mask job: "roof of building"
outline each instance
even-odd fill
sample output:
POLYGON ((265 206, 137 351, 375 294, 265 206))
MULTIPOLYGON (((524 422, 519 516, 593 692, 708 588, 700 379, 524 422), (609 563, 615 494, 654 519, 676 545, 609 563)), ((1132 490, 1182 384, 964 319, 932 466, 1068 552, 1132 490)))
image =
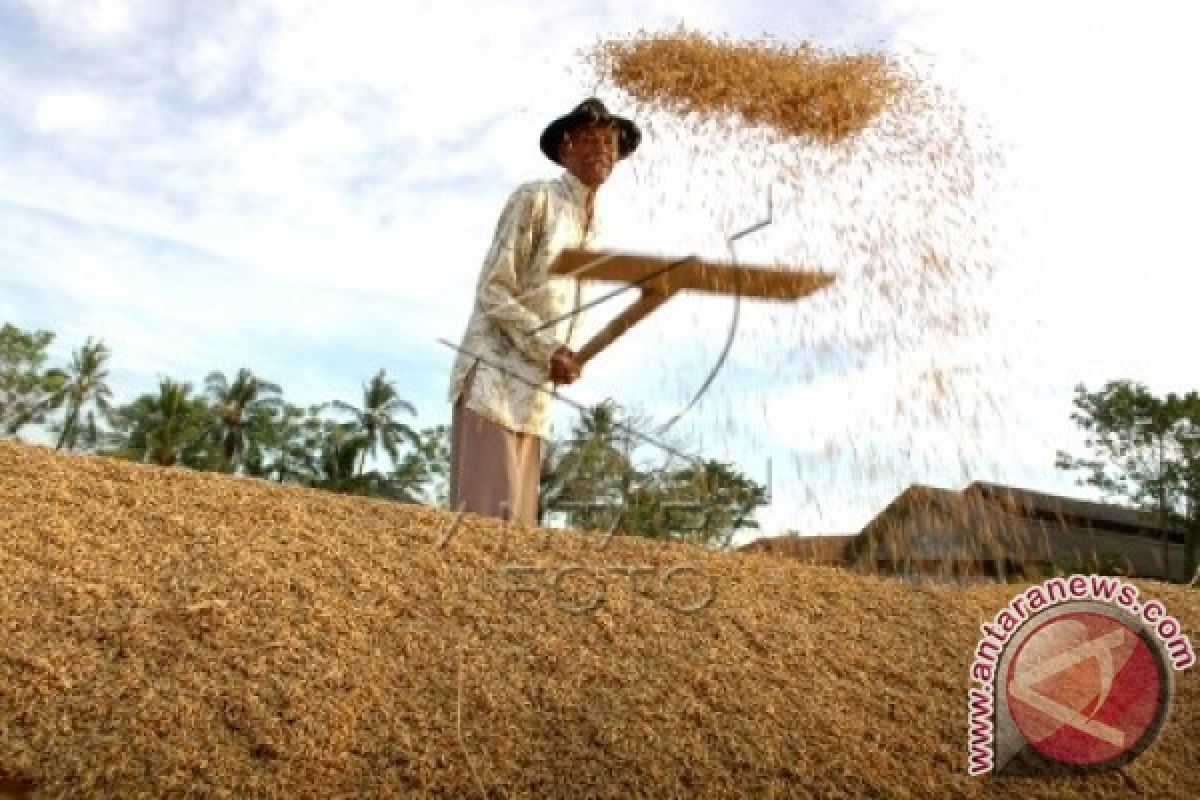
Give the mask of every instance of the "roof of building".
POLYGON ((1001 504, 1011 513, 1055 519, 1072 526, 1098 528, 1123 533, 1161 534, 1164 529, 1174 532, 1177 527, 1171 523, 1163 524, 1153 515, 1138 509, 1107 503, 1075 499, 1027 489, 980 481, 975 481, 962 490, 964 494, 976 495, 1001 504))
MULTIPOLYGON (((988 558, 1003 553, 1039 553, 1047 547, 1042 530, 1058 531, 1069 537, 1085 535, 1088 530, 1157 537, 1163 529, 1152 516, 1132 508, 1065 497, 977 480, 960 491, 921 484, 910 485, 877 514, 858 534, 818 535, 790 534, 756 539, 739 547, 739 551, 776 554, 818 564, 850 564, 870 547, 871 551, 886 541, 899 543, 906 519, 913 513, 934 515, 942 524, 922 524, 920 535, 925 547, 950 548, 946 551, 988 558), (957 542, 954 537, 962 530, 974 530, 973 543, 957 542), (1038 526, 1033 520, 1050 523, 1048 528, 1038 526)), ((1173 531, 1171 540, 1179 539, 1183 534, 1173 531)))
POLYGON ((854 542, 846 554, 849 559, 856 560, 865 552, 872 552, 872 558, 878 557, 880 552, 904 548, 911 553, 934 550, 958 557, 987 558, 1025 549, 1029 533, 1023 519, 979 495, 918 484, 913 484, 903 491, 864 527, 861 537, 854 542), (908 524, 915 514, 921 521, 915 528, 910 528, 908 524))
POLYGON ((758 538, 739 547, 741 552, 766 553, 794 558, 811 563, 824 564, 839 564, 844 562, 849 545, 861 534, 814 535, 787 534, 780 536, 758 538))

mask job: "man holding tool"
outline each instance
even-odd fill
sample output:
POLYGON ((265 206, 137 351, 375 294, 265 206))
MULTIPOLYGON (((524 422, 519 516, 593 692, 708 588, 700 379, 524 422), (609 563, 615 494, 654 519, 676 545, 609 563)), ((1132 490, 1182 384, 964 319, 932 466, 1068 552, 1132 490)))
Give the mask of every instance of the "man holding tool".
POLYGON ((584 248, 594 239, 593 215, 596 192, 610 175, 617 162, 631 154, 640 143, 641 132, 633 121, 611 114, 598 99, 590 98, 546 127, 539 140, 542 153, 565 169, 557 180, 525 183, 512 193, 501 215, 478 280, 472 312, 450 376, 449 399, 453 406, 451 432, 450 506, 454 509, 531 524, 536 523, 543 444, 549 430, 550 385, 570 384, 579 378, 580 367, 570 346, 579 315, 554 325, 546 325, 579 306, 579 284, 574 279, 550 277, 550 267, 564 248, 584 248))

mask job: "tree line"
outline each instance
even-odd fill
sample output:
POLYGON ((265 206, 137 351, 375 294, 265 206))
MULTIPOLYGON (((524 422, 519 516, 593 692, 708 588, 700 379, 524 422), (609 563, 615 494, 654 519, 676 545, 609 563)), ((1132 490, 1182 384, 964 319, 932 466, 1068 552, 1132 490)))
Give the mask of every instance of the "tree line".
MULTIPOLYGON (((118 402, 109 383, 110 350, 103 341, 90 338, 62 365, 46 365, 55 333, 5 324, 0 330, 0 434, 11 439, 31 430, 50 437, 56 448, 152 464, 222 472, 344 493, 446 507, 449 469, 449 431, 446 425, 413 428, 417 411, 382 368, 364 384, 357 404, 338 400, 303 406, 286 401, 281 386, 244 367, 231 374, 211 371, 200 384, 163 376, 155 389, 126 402, 118 402)), ((550 439, 543 463, 540 519, 544 523, 554 518, 574 527, 601 528, 623 534, 687 539, 726 546, 738 530, 757 527, 752 513, 767 502, 767 491, 729 463, 713 460, 683 463, 662 453, 646 461, 646 447, 630 434, 639 420, 613 403, 605 401, 582 413, 566 436, 550 439)))
MULTIPOLYGON (((445 507, 449 469, 449 431, 445 424, 416 429, 409 422, 417 413, 382 368, 364 385, 357 405, 340 400, 301 406, 286 401, 280 386, 243 367, 232 375, 211 371, 200 385, 163 376, 155 389, 119 405, 109 384, 110 349, 90 337, 64 365, 46 366, 54 333, 6 324, 0 330, 0 435, 12 438, 31 428, 50 436, 57 448, 161 465, 218 471, 327 490, 445 507)), ((646 427, 646 421, 608 401, 582 412, 566 435, 549 440, 541 474, 540 521, 649 537, 683 538, 726 546, 736 531, 758 528, 752 514, 768 502, 767 490, 726 461, 684 462, 646 446, 632 432, 646 427)), ((1057 453, 1056 467, 1082 473, 1080 482, 1143 511, 1161 523, 1165 558, 1170 530, 1184 532, 1187 575, 1195 574, 1200 557, 1200 392, 1156 394, 1140 383, 1122 379, 1092 390, 1076 385, 1072 419, 1084 432, 1088 456, 1057 453)))
POLYGON ((1071 417, 1084 433, 1087 456, 1076 456, 1060 451, 1055 462, 1058 468, 1082 473, 1079 484, 1095 487, 1109 497, 1132 505, 1160 523, 1164 563, 1167 563, 1170 532, 1183 533, 1186 576, 1196 575, 1200 557, 1200 392, 1156 394, 1143 384, 1128 380, 1111 381, 1094 391, 1081 384, 1076 386, 1071 417))

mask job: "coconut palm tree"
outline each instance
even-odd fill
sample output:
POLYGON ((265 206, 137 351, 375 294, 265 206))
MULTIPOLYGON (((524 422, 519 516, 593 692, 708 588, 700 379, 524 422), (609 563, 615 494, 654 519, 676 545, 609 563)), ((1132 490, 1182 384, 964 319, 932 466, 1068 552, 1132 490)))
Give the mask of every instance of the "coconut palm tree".
POLYGON ((178 382, 164 376, 160 380, 158 394, 145 394, 117 411, 114 418, 118 432, 114 437, 116 446, 109 454, 164 466, 183 465, 201 468, 211 457, 205 447, 206 431, 210 429, 212 419, 211 412, 202 396, 194 396, 191 382, 178 382))
POLYGON ((413 405, 400 397, 394 383, 386 378, 385 370, 381 369, 363 389, 363 406, 359 408, 341 401, 334 401, 332 405, 339 410, 352 416, 349 430, 360 440, 359 460, 356 473, 362 475, 367 454, 374 456, 381 445, 394 465, 398 460, 401 441, 406 440, 414 448, 420 447, 420 439, 415 431, 397 418, 402 412, 414 416, 418 413, 413 405))
POLYGON ((99 412, 106 421, 111 421, 112 410, 111 405, 112 393, 107 381, 108 376, 107 363, 111 353, 103 341, 94 341, 90 336, 83 346, 72 354, 71 362, 66 369, 51 370, 49 376, 57 386, 46 401, 47 410, 65 408, 64 417, 58 427, 59 433, 56 449, 74 450, 82 432, 85 443, 95 446, 99 438, 95 410, 99 412), (94 410, 85 407, 94 404, 94 410))
POLYGON ((542 485, 548 500, 541 512, 568 508, 571 524, 580 527, 606 527, 612 523, 629 494, 636 472, 628 455, 632 447, 624 422, 624 412, 611 401, 605 401, 587 409, 576 422, 567 441, 550 446, 543 464, 542 485))
POLYGON ((450 464, 449 443, 449 428, 445 425, 439 425, 420 431, 420 446, 406 453, 387 478, 394 498, 405 502, 429 504, 444 507, 448 500, 448 481, 450 464))
POLYGON ((249 431, 258 429, 250 427, 249 423, 252 418, 266 410, 280 408, 282 403, 282 390, 277 384, 259 379, 250 369, 241 368, 231 383, 221 371, 211 372, 206 378, 206 388, 216 419, 214 433, 220 442, 219 455, 221 471, 232 471, 236 469, 236 464, 247 448, 249 431))
POLYGON ((247 475, 285 483, 302 483, 315 475, 315 456, 310 442, 309 419, 319 420, 322 406, 312 406, 307 409, 290 403, 285 403, 281 406, 260 408, 249 417, 246 427, 247 446, 242 458, 242 468, 247 475))
POLYGON ((323 420, 320 432, 309 441, 315 455, 314 476, 310 483, 315 487, 344 492, 353 492, 355 487, 356 469, 364 443, 363 438, 356 433, 351 423, 323 420))

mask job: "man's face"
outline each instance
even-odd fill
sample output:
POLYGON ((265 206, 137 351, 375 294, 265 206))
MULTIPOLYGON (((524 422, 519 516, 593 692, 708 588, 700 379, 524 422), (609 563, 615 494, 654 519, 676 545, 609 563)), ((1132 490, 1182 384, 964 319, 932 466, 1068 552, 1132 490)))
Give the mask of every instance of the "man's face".
POLYGON ((619 154, 618 131, 615 127, 602 123, 589 123, 572 128, 566 133, 560 147, 559 154, 561 163, 584 184, 596 189, 607 180, 617 162, 619 154))

